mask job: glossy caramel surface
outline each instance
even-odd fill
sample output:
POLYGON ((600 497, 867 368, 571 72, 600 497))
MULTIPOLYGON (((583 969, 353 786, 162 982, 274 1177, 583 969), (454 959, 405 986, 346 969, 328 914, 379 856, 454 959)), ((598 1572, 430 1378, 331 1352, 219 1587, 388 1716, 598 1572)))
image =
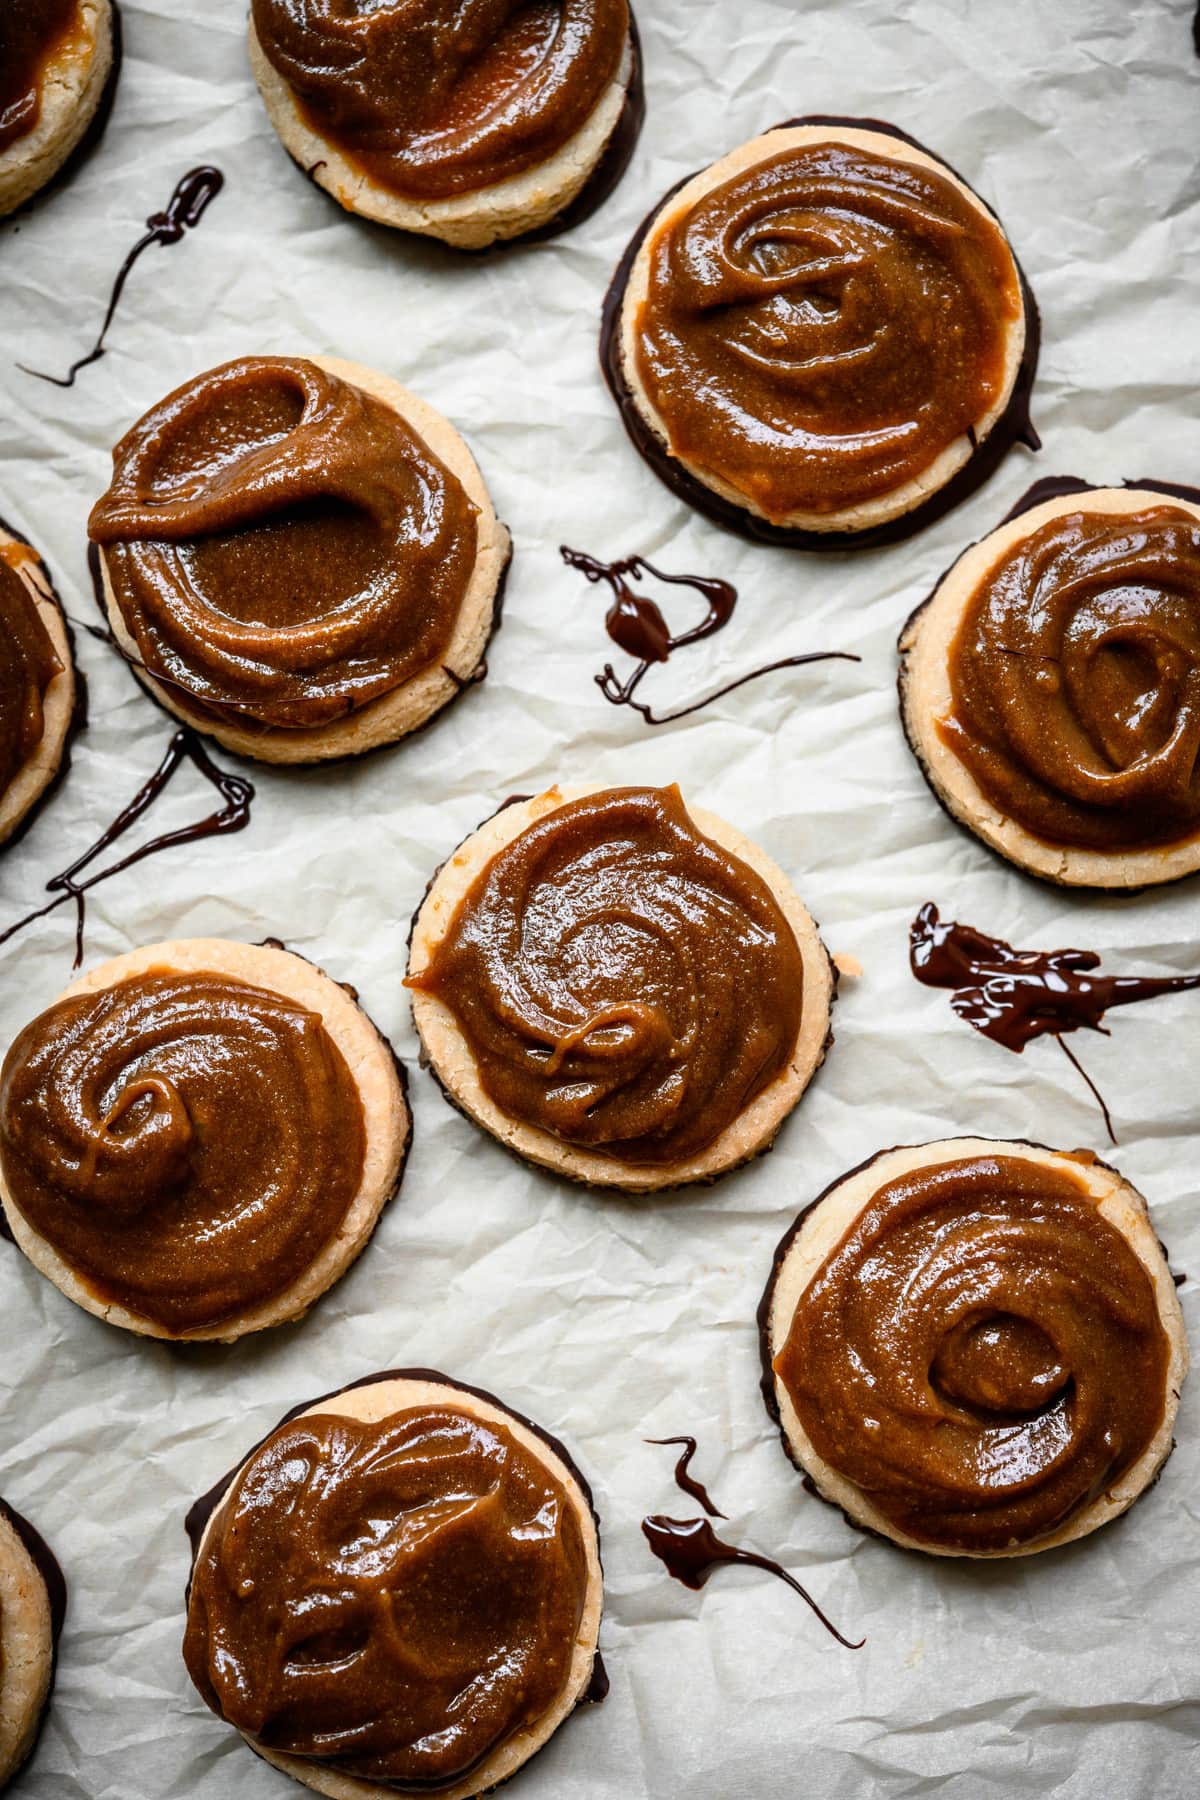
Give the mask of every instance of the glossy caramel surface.
POLYGON ((668 1164, 703 1152, 786 1067, 800 1030, 804 968, 793 931, 762 877, 695 828, 677 788, 609 789, 568 803, 531 825, 495 856, 467 893, 427 967, 407 984, 444 1002, 456 1016, 486 1092, 506 1113, 571 1143, 638 1164, 668 1164))
POLYGON ((589 1565, 576 1512, 560 1479, 502 1425, 483 1421, 450 1401, 396 1412, 377 1423, 318 1413, 283 1424, 245 1462, 202 1547, 193 1575, 184 1653, 193 1680, 211 1708, 269 1748, 317 1760, 355 1776, 425 1792, 451 1786, 548 1711, 566 1684, 587 1596, 589 1565))
POLYGON ((91 1292, 177 1333, 214 1325, 279 1295, 307 1270, 340 1227, 361 1183, 365 1152, 364 1113, 351 1072, 319 1016, 286 997, 223 975, 162 970, 61 1001, 27 1027, 13 1043, 0 1073, 0 1164, 11 1201, 28 1225, 52 1246, 91 1292))
POLYGON ((0 154, 34 131, 41 115, 43 81, 47 65, 82 26, 82 11, 78 0, 4 0, 0 8, 0 154))
POLYGON ((449 642, 476 563, 477 510, 457 478, 390 406, 305 359, 249 357, 224 365, 180 388, 148 413, 115 448, 113 484, 91 513, 90 535, 103 549, 117 605, 146 670, 205 709, 239 722, 285 730, 320 727, 359 709, 435 664, 449 642))
POLYGON ((1078 509, 1048 520, 1001 556, 969 601, 950 651, 951 708, 936 729, 998 810, 1047 842, 1118 852, 1174 842, 1200 827, 1200 519, 1179 507, 1154 503, 1135 513, 1088 512, 1085 498, 1078 509))
POLYGON ((648 289, 634 320, 635 376, 667 433, 670 450, 696 471, 731 487, 768 520, 833 513, 865 505, 912 482, 1006 398, 1009 339, 1023 312, 1019 276, 1005 237, 993 220, 941 171, 832 140, 788 148, 733 175, 651 231, 648 289))
POLYGON ((411 200, 440 200, 490 187, 548 161, 582 128, 618 74, 631 31, 627 0, 252 0, 253 25, 266 57, 292 91, 305 122, 381 186, 411 200))
POLYGON ((51 681, 62 672, 62 665, 29 590, 10 558, 20 554, 20 546, 0 546, 0 798, 29 760, 44 736, 44 698, 51 681))
POLYGON ((902 1533, 932 1547, 979 1553, 1038 1543, 1113 1486, 1150 1446, 1163 1417, 1170 1352, 1150 1276, 1123 1236, 1103 1218, 1082 1184, 1060 1168, 1003 1154, 972 1157, 922 1168, 882 1185, 804 1290, 774 1367, 819 1458, 855 1485, 902 1533))

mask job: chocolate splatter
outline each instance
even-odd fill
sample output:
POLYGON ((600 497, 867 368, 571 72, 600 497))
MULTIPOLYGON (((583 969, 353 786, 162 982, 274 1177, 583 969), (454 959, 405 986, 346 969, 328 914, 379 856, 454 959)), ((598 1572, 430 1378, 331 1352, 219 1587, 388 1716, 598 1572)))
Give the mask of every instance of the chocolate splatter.
POLYGON ((173 736, 158 767, 97 840, 69 868, 47 881, 45 890, 55 897, 0 933, 0 946, 32 923, 71 901, 76 906, 75 970, 82 964, 87 892, 150 857, 174 847, 215 836, 241 831, 249 824, 255 791, 252 783, 219 767, 213 762, 199 737, 188 727, 181 727, 173 736), (220 796, 223 805, 197 822, 160 835, 107 866, 80 879, 94 861, 121 838, 149 810, 185 763, 190 764, 220 796))
POLYGON ((565 563, 594 584, 605 582, 612 589, 613 601, 606 616, 606 629, 613 642, 637 660, 637 666, 623 683, 610 663, 594 678, 604 696, 614 706, 630 706, 650 726, 663 725, 691 715, 759 677, 781 669, 826 660, 862 661, 855 653, 821 651, 782 658, 747 672, 727 685, 685 707, 664 715, 657 715, 634 695, 651 666, 667 662, 674 651, 713 635, 729 623, 739 598, 735 587, 719 578, 668 574, 638 555, 608 563, 564 545, 559 549, 565 563), (705 600, 707 611, 698 624, 683 632, 673 635, 656 601, 631 589, 629 580, 642 580, 647 574, 663 584, 692 588, 705 600))
POLYGON ((1065 1035, 1085 1028, 1108 1035, 1103 1019, 1108 1009, 1200 987, 1200 975, 1163 977, 1107 976, 1096 973, 1102 960, 1097 952, 1083 950, 1021 951, 968 925, 941 921, 936 905, 925 903, 910 930, 910 962, 913 975, 924 984, 953 990, 951 1005, 955 1013, 983 1035, 1019 1054, 1039 1036, 1053 1036, 1088 1086, 1100 1106, 1111 1141, 1116 1142, 1108 1106, 1064 1039, 1065 1035))
POLYGON ((181 241, 187 230, 195 227, 224 185, 224 174, 213 166, 203 165, 188 172, 178 183, 165 211, 152 214, 146 221, 146 231, 129 252, 117 274, 101 329, 92 349, 72 365, 66 376, 60 377, 19 364, 23 372, 62 388, 71 388, 82 370, 101 359, 106 353, 106 338, 120 304, 126 283, 135 265, 147 249, 156 244, 169 247, 181 241))
POLYGON ((649 1444, 659 1446, 683 1446, 682 1452, 674 1467, 674 1481, 682 1491, 698 1501, 709 1516, 723 1519, 727 1516, 713 1503, 707 1490, 700 1481, 689 1473, 689 1468, 698 1447, 697 1440, 691 1436, 685 1435, 655 1440, 644 1440, 649 1444))
POLYGON ((720 1539, 706 1519, 676 1520, 661 1516, 643 1518, 642 1529, 653 1554, 661 1560, 671 1576, 694 1591, 701 1590, 717 1568, 732 1565, 750 1566, 764 1570, 781 1580, 801 1597, 832 1636, 847 1649, 860 1649, 866 1640, 853 1642, 841 1634, 809 1593, 776 1561, 752 1552, 741 1550, 720 1539))

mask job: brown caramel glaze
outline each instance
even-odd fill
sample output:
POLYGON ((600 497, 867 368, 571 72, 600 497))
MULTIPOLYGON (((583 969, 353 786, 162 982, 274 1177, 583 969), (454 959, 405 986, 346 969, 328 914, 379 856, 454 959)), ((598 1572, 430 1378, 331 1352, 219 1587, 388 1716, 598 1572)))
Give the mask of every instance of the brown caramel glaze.
POLYGON ((415 27, 400 3, 347 11, 328 0, 252 0, 253 25, 264 54, 288 86, 306 123, 317 135, 334 145, 374 183, 408 199, 429 202, 486 189, 548 161, 582 128, 618 74, 630 31, 627 0, 467 0, 466 5, 430 7, 415 27))
MULTIPOLYGON (((69 772, 75 737, 86 728, 88 717, 88 690, 86 678, 75 657, 75 633, 49 569, 39 555, 40 575, 58 609, 71 654, 75 677, 75 702, 72 716, 63 745, 59 766, 52 779, 16 829, 4 841, 0 853, 12 848, 31 828, 42 809, 57 792, 69 772)), ((0 514, 0 530, 21 545, 27 544, 24 534, 0 514)), ((6 560, 0 551, 0 561, 6 560)))
POLYGON ((52 1702, 60 1643, 69 1597, 67 1580, 59 1562, 41 1534, 18 1512, 0 1497, 0 1515, 14 1531, 36 1568, 46 1590, 50 1614, 51 1638, 51 1676, 35 1737, 25 1760, 32 1758, 52 1702))
POLYGON ((286 1291, 337 1232, 358 1190, 365 1156, 365 1125, 355 1080, 319 1016, 288 998, 228 977, 162 970, 64 999, 28 1026, 11 1047, 0 1075, 0 1156, 11 1201, 28 1224, 99 1297, 178 1334, 219 1324, 286 1291))
MULTIPOLYGON (((436 1370, 417 1367, 380 1371, 303 1402, 293 1408, 253 1446, 248 1455, 194 1502, 186 1515, 185 1526, 191 1547, 192 1567, 185 1593, 185 1604, 190 1605, 196 1558, 209 1520, 225 1498, 244 1466, 275 1434, 312 1408, 364 1387, 395 1380, 428 1382, 474 1396, 502 1410, 545 1443, 565 1466, 577 1484, 590 1511, 600 1546, 600 1525, 592 1489, 564 1444, 535 1423, 484 1389, 451 1378, 436 1370)), ((581 1696, 579 1704, 599 1704, 606 1698, 611 1684, 600 1652, 596 1652, 590 1684, 581 1696)))
POLYGON ((82 965, 87 893, 93 888, 149 858, 177 846, 239 831, 249 826, 255 789, 249 781, 221 768, 210 757, 201 740, 189 727, 177 728, 158 767, 95 842, 65 870, 46 882, 46 890, 56 897, 0 932, 0 946, 38 919, 72 901, 76 906, 75 969, 82 965), (85 876, 92 863, 131 829, 144 816, 186 763, 196 770, 221 798, 223 805, 197 822, 154 837, 117 861, 85 876))
POLYGON ((1169 1354, 1152 1283, 1136 1254, 1062 1169, 1003 1155, 960 1158, 885 1182, 807 1287, 772 1366, 768 1325, 775 1279, 806 1213, 781 1242, 760 1311, 766 1404, 778 1423, 774 1375, 783 1381, 816 1454, 850 1481, 906 1536, 933 1547, 977 1553, 1036 1545, 1120 1479, 1149 1447, 1161 1423, 1169 1354), (918 1285, 926 1301, 923 1313, 910 1299, 918 1285))
POLYGON ((126 256, 114 281, 102 326, 91 350, 71 365, 66 375, 59 377, 18 364, 22 371, 51 384, 67 389, 73 387, 79 373, 106 355, 106 338, 115 318, 129 276, 145 251, 153 245, 168 248, 182 241, 187 231, 196 227, 210 204, 224 186, 224 173, 210 165, 204 165, 191 170, 179 181, 164 211, 154 213, 147 218, 145 231, 126 256))
POLYGON ((766 1571, 781 1580, 802 1598, 832 1637, 849 1650, 863 1648, 866 1640, 850 1641, 838 1630, 803 1586, 774 1559, 735 1547, 719 1538, 708 1520, 698 1519, 680 1521, 663 1516, 649 1516, 642 1520, 642 1529, 652 1552, 664 1565, 671 1576, 694 1591, 700 1591, 718 1568, 734 1565, 748 1566, 766 1571))
POLYGON ((47 689, 63 668, 29 588, 5 553, 9 546, 0 546, 0 797, 4 794, 39 746, 45 733, 44 700, 47 689))
POLYGON ((696 831, 677 789, 610 789, 565 804, 531 826, 495 856, 463 900, 427 967, 405 985, 436 997, 453 1012, 477 1066, 482 1087, 504 1112, 561 1138, 639 1165, 677 1162, 706 1148, 786 1066, 799 1030, 803 995, 802 963, 792 930, 760 876, 696 831))
POLYGON ((1170 844, 1194 833, 1200 819, 1200 521, 1176 506, 1151 504, 1133 515, 1090 512, 1082 495, 1079 510, 1056 515, 1006 551, 975 589, 950 648, 951 708, 937 732, 993 806, 1043 841, 1112 852, 1170 844))
MULTIPOLYGON (((547 241, 564 235, 590 220, 605 204, 623 179, 643 129, 646 112, 643 54, 637 22, 630 10, 631 75, 622 109, 603 155, 574 199, 554 218, 526 232, 476 248, 448 243, 429 236, 424 241, 431 253, 473 258, 500 255, 511 248, 547 241)), ((317 180, 317 172, 325 165, 322 158, 307 167, 293 156, 292 160, 304 176, 342 215, 345 211, 335 196, 317 180)), ((377 223, 374 227, 383 233, 391 229, 377 223)), ((364 220, 364 227, 376 223, 364 220)))
POLYGON ((41 115, 41 91, 48 64, 79 30, 82 20, 80 0, 8 0, 0 10, 0 155, 35 130, 41 115))
POLYGON ((248 356, 214 370, 172 393, 140 421, 115 449, 113 485, 91 514, 89 536, 102 546, 118 607, 147 672, 186 689, 192 704, 217 717, 273 729, 309 729, 346 717, 439 661, 447 647, 475 565, 477 510, 456 478, 397 413, 370 395, 304 359, 248 356))
POLYGON ((18 229, 20 220, 36 204, 68 182, 91 158, 103 137, 112 112, 123 62, 123 23, 119 0, 110 0, 112 27, 112 65, 95 113, 80 143, 60 169, 19 208, 0 222, 0 228, 12 222, 18 229))
POLYGON ((688 1471, 698 1448, 697 1440, 693 1436, 685 1435, 671 1438, 645 1440, 647 1444, 659 1446, 682 1446, 682 1452, 677 1461, 674 1470, 674 1480, 680 1490, 698 1502, 709 1516, 723 1519, 727 1516, 714 1504, 705 1486, 688 1471))
POLYGON ((581 572, 590 583, 607 582, 614 596, 605 621, 609 638, 638 661, 636 667, 623 683, 610 663, 594 678, 605 699, 614 706, 629 706, 651 727, 667 724, 697 713, 724 696, 769 673, 818 661, 835 660, 862 661, 856 654, 840 652, 814 652, 783 658, 752 670, 710 694, 668 714, 656 714, 635 696, 642 680, 653 665, 666 662, 675 651, 720 631, 732 616, 739 595, 733 585, 718 578, 667 574, 639 555, 607 563, 563 545, 559 551, 566 565, 581 572), (693 588, 705 601, 707 610, 700 623, 681 633, 672 634, 656 601, 633 590, 628 579, 641 579, 647 574, 663 584, 693 588))
MULTIPOLYGON (((811 550, 839 550, 875 547, 903 540, 936 521, 983 485, 1018 441, 1036 452, 1041 444, 1029 413, 1041 339, 1040 316, 1031 287, 1014 254, 1025 313, 1026 333, 1024 351, 1009 404, 991 431, 956 475, 926 501, 897 518, 860 532, 816 532, 777 526, 721 496, 689 473, 666 449, 639 412, 630 393, 622 366, 620 316, 626 285, 638 253, 664 207, 692 176, 674 186, 638 229, 615 273, 604 302, 600 340, 600 365, 629 437, 645 462, 676 497, 725 528, 753 541, 811 550)), ((810 125, 862 129, 889 135, 933 155, 917 138, 884 121, 836 115, 805 115, 772 128, 785 129, 810 125)), ((943 167, 956 171, 939 156, 943 167)))

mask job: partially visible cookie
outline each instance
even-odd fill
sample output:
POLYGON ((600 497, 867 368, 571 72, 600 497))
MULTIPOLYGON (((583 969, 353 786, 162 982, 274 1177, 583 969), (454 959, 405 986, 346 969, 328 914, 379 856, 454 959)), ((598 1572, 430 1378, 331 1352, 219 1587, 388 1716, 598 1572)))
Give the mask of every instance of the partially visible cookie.
POLYGON ((28 1522, 0 1500, 0 1786, 2 1790, 32 1753, 53 1687, 57 1645, 66 1606, 66 1585, 59 1566, 43 1540, 28 1522))
POLYGON ((492 6, 426 8, 422 19, 393 1, 352 12, 290 0, 252 0, 249 38, 250 63, 272 123, 292 158, 344 208, 376 222, 473 250, 535 231, 557 219, 577 200, 600 165, 629 105, 638 57, 628 0, 568 0, 556 7, 492 6))
POLYGON ((1188 1351, 1179 1299, 1141 1194, 1089 1152, 1058 1152, 1030 1143, 963 1137, 885 1151, 837 1181, 806 1210, 780 1244, 760 1310, 765 1399, 790 1457, 852 1522, 903 1546, 941 1556, 1007 1557, 1031 1555, 1083 1537, 1122 1514, 1153 1484, 1169 1456, 1188 1351))
POLYGON ((1039 484, 1008 519, 961 555, 906 626, 899 643, 901 710, 907 737, 934 793, 953 817, 994 850, 1028 872, 1064 885, 1130 889, 1171 881, 1200 869, 1200 490, 1136 483, 1101 489, 1064 477, 1039 484))
POLYGON ((604 1599, 598 1528, 589 1488, 562 1444, 488 1394, 428 1370, 386 1371, 295 1410, 190 1512, 187 1524, 194 1548, 183 1656, 201 1696, 263 1759, 331 1800, 436 1792, 444 1800, 470 1800, 509 1779, 536 1754, 583 1701, 604 1697, 597 1645, 604 1599))
POLYGON ((677 788, 555 788, 505 807, 462 844, 436 874, 414 924, 407 983, 424 1052, 449 1099, 521 1158, 584 1183, 642 1193, 715 1178, 767 1149, 822 1062, 829 1042, 834 973, 816 926, 784 872, 736 828, 683 800, 677 788))
POLYGON ((8 0, 0 10, 0 217, 10 214, 50 182, 80 145, 99 111, 114 64, 114 14, 112 0, 8 0))
POLYGON ((77 681, 69 631, 50 577, 38 553, 0 521, 0 844, 13 837, 28 820, 61 771, 77 711, 77 681))
POLYGON ((348 991, 306 960, 276 947, 199 939, 168 942, 117 957, 80 978, 13 1043, 0 1073, 0 1198, 12 1236, 37 1269, 79 1306, 114 1325, 147 1337, 229 1340, 301 1317, 362 1251, 402 1175, 412 1125, 394 1053, 348 991))

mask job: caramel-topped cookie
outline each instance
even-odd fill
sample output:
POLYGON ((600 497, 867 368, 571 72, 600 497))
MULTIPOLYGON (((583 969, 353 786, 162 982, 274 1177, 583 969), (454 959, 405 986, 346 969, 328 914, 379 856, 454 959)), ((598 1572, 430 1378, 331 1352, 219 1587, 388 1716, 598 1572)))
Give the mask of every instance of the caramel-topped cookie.
POLYGON ((1036 356, 1038 317, 1003 229, 988 208, 947 166, 905 136, 870 121, 814 120, 777 128, 726 156, 667 197, 636 238, 614 280, 606 309, 604 362, 632 440, 670 487, 721 522, 756 538, 835 548, 903 535, 956 501, 988 473, 1016 436, 1029 430, 1027 402, 1036 356))
POLYGON ((328 0, 252 0, 250 61, 273 123, 290 155, 343 207, 376 221, 473 249, 522 234, 551 223, 576 200, 599 165, 625 114, 638 73, 629 0, 437 0, 433 5, 394 0, 352 9, 328 0))
POLYGON ((67 624, 45 566, 35 550, 0 523, 0 845, 25 824, 62 769, 72 726, 77 717, 77 682, 67 624))
POLYGON ((113 1324, 150 1337, 229 1340, 300 1316, 354 1261, 399 1182, 410 1134, 409 1114, 393 1053, 348 992, 307 961, 280 949, 201 939, 166 943, 116 958, 78 980, 15 1040, 0 1072, 0 1194, 10 1231, 31 1262, 77 1304, 113 1324))
POLYGON ((258 1754, 305 1785, 336 1800, 434 1792, 444 1800, 470 1800, 515 1774, 595 1688, 603 1594, 598 1532, 589 1490, 562 1446, 490 1396, 426 1370, 405 1370, 378 1375, 291 1413, 188 1517, 194 1550, 184 1654, 193 1681, 211 1709, 240 1730, 258 1754))
POLYGON ((99 110, 114 66, 114 13, 111 0, 5 0, 0 9, 0 218, 24 204, 54 177, 80 145, 99 110))
POLYGON ((33 1752, 53 1688, 57 1647, 66 1609, 66 1583, 56 1559, 38 1532, 20 1515, 0 1499, 0 1790, 4 1789, 33 1752))
POLYGON ((495 616, 510 549, 474 460, 453 426, 385 376, 331 359, 248 357, 219 367, 171 394, 140 421, 115 448, 113 485, 93 510, 89 531, 100 552, 105 603, 115 636, 150 691, 167 709, 238 753, 272 762, 303 763, 357 754, 415 731, 477 676, 495 616))
POLYGON ((1153 1483, 1172 1447, 1172 1433, 1188 1355, 1178 1296, 1141 1195, 1089 1152, 1058 1153, 1036 1145, 967 1138, 887 1151, 835 1183, 798 1221, 781 1245, 760 1313, 767 1403, 792 1458, 852 1521, 910 1548, 975 1557, 1028 1555, 1082 1537, 1126 1510, 1153 1483))
POLYGON ((408 977, 418 1032, 435 1074, 450 1099, 521 1157, 582 1181, 642 1192, 715 1177, 767 1148, 825 1055, 834 987, 832 967, 811 918, 781 870, 732 826, 684 802, 677 788, 553 789, 507 806, 462 845, 436 875, 414 925, 408 977))
POLYGON ((1200 868, 1200 492, 1140 486, 1099 490, 1067 479, 1038 485, 1015 515, 961 556, 906 627, 900 641, 902 710, 908 738, 934 791, 950 813, 992 848, 1030 872, 1067 885, 1128 888, 1169 881, 1200 868))

